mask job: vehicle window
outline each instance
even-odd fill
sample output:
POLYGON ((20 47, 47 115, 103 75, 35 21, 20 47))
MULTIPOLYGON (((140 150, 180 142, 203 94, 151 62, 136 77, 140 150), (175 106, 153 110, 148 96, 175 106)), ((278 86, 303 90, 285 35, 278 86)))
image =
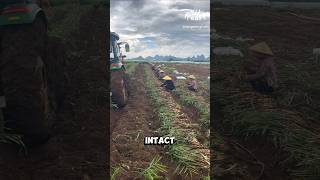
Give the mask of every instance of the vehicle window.
POLYGON ((120 57, 120 50, 118 45, 116 43, 116 48, 117 50, 116 51, 117 57, 120 57))
POLYGON ((111 54, 113 51, 112 45, 112 41, 110 39, 110 45, 109 50, 111 54))
POLYGON ((114 59, 114 55, 112 42, 110 39, 110 56, 111 60, 114 59))

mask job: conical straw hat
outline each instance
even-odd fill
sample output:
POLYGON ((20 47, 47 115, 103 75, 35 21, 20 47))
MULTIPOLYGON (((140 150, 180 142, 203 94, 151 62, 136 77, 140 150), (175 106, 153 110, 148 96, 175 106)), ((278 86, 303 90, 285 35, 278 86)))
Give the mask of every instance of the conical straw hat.
POLYGON ((255 52, 259 53, 273 56, 274 55, 271 49, 267 44, 266 42, 262 42, 257 44, 256 44, 250 47, 249 50, 255 52))
POLYGON ((165 80, 172 80, 172 78, 168 76, 166 76, 162 79, 165 80))
POLYGON ((195 76, 194 75, 190 75, 189 77, 188 75, 188 78, 193 79, 195 79, 195 76))

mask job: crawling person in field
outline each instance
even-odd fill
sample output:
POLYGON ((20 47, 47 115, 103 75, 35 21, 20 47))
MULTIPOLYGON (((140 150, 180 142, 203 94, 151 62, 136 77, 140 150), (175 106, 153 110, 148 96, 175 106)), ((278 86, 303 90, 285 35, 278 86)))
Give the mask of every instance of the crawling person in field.
POLYGON ((175 89, 175 86, 173 82, 171 77, 170 76, 166 76, 163 78, 164 82, 161 86, 162 87, 164 87, 166 91, 171 91, 175 89))
POLYGON ((194 75, 189 75, 191 76, 188 76, 187 86, 190 91, 195 91, 195 93, 198 89, 198 85, 196 79, 194 75))
POLYGON ((274 55, 271 49, 265 42, 261 42, 249 48, 249 54, 255 59, 255 63, 246 63, 244 64, 244 68, 246 72, 246 74, 242 79, 249 82, 252 86, 254 90, 260 93, 265 94, 269 94, 273 92, 278 86, 278 78, 276 74, 276 68, 274 62, 274 58, 273 60, 274 55))

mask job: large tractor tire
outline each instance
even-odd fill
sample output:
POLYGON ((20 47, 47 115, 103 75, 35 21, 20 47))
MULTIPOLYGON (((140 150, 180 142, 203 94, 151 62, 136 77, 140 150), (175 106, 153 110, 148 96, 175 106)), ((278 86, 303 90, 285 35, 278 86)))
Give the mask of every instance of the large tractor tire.
POLYGON ((40 144, 48 140, 49 136, 50 123, 49 122, 49 115, 53 112, 50 107, 48 90, 46 66, 44 62, 47 46, 47 28, 44 20, 40 17, 35 19, 34 24, 9 26, 3 29, 1 61, 1 78, 3 91, 7 101, 7 106, 5 109, 5 118, 8 126, 17 132, 23 134, 25 143, 28 145, 40 144))
POLYGON ((116 103, 119 108, 123 107, 127 104, 128 98, 127 81, 126 83, 125 77, 125 73, 124 69, 120 70, 111 72, 111 83, 112 101, 116 103))

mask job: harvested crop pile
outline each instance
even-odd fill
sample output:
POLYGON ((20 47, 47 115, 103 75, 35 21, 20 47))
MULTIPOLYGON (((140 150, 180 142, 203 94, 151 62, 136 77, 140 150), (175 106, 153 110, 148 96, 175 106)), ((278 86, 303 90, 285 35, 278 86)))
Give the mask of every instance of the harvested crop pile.
POLYGON ((235 136, 245 138, 243 139, 258 138, 270 140, 274 146, 284 152, 283 159, 279 159, 283 165, 289 167, 287 170, 291 172, 293 176, 300 176, 304 177, 309 176, 318 177, 318 174, 320 166, 319 160, 320 156, 320 145, 319 141, 320 135, 317 129, 318 129, 308 123, 299 113, 278 107, 274 105, 272 99, 268 97, 250 92, 231 91, 227 92, 224 91, 223 98, 217 101, 222 104, 222 111, 225 116, 225 118, 222 123, 226 126, 232 128, 232 132, 235 136), (291 162, 296 165, 291 166, 291 162))

